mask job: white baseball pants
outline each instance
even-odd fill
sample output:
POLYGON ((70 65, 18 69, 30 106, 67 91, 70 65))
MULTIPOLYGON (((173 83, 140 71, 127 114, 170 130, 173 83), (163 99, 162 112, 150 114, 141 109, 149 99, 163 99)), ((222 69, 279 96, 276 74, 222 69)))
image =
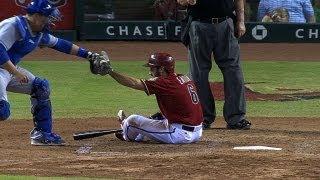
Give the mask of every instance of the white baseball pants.
POLYGON ((122 121, 122 127, 125 141, 138 141, 136 142, 142 141, 146 137, 150 139, 161 143, 176 144, 186 144, 195 142, 199 141, 202 135, 202 124, 196 126, 192 126, 180 124, 169 124, 167 119, 159 120, 150 119, 140 115, 132 115, 122 121))

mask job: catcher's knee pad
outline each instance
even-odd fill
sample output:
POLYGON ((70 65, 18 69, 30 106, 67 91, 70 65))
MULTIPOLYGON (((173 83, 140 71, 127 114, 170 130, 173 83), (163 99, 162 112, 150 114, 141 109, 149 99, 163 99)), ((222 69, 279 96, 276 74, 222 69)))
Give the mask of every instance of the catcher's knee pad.
POLYGON ((10 105, 7 101, 3 100, 1 100, 0 103, 0 121, 3 121, 8 119, 10 115, 10 105))
POLYGON ((50 88, 49 81, 45 79, 42 79, 38 77, 36 77, 33 82, 32 85, 32 96, 38 99, 43 100, 49 99, 51 89, 50 91, 50 88))
POLYGON ((33 114, 33 118, 34 124, 37 129, 41 131, 44 131, 50 133, 52 129, 52 110, 50 98, 50 87, 49 82, 45 79, 43 79, 36 77, 33 82, 32 84, 31 105, 32 103, 31 113, 33 114))

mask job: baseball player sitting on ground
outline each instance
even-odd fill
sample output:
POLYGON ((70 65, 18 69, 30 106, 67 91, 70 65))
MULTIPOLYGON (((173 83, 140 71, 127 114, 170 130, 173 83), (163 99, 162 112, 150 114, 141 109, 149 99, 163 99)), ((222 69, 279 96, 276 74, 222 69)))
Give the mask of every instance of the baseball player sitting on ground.
POLYGON ((90 52, 83 48, 77 46, 68 41, 52 36, 49 32, 50 26, 56 21, 61 19, 59 10, 51 5, 47 0, 34 0, 26 7, 27 14, 23 16, 16 16, 3 20, 0 24, 0 99, 0 120, 7 120, 10 115, 10 106, 7 95, 7 91, 31 95, 31 102, 32 106, 31 111, 33 115, 34 128, 31 132, 31 145, 62 145, 66 142, 60 136, 52 131, 52 109, 49 95, 50 91, 49 82, 45 79, 40 78, 35 76, 30 72, 25 69, 18 66, 17 65, 23 57, 31 52, 38 46, 49 47, 64 53, 75 55, 80 57, 87 58, 90 62, 91 71, 95 74, 99 74, 100 67, 99 54, 90 52))
POLYGON ((118 116, 123 132, 120 134, 116 134, 117 138, 127 141, 142 141, 145 137, 163 143, 176 144, 198 142, 202 135, 202 120, 203 120, 201 107, 194 83, 186 75, 175 74, 174 69, 175 65, 175 61, 172 56, 166 53, 156 53, 151 55, 147 63, 145 66, 150 68, 151 79, 147 80, 142 80, 127 76, 118 72, 114 71, 109 63, 110 67, 108 71, 108 74, 119 83, 125 86, 138 90, 145 91, 147 95, 155 94, 161 114, 149 118, 138 115, 132 115, 126 118, 122 110, 119 111, 118 116))

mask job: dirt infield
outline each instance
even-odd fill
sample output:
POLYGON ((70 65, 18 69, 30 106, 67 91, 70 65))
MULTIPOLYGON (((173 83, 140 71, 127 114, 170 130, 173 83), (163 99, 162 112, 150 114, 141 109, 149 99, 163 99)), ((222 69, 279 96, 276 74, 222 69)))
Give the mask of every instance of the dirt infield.
MULTIPOLYGON (((56 176, 97 177, 127 179, 256 179, 269 179, 273 178, 282 179, 320 179, 320 118, 281 118, 249 117, 253 124, 252 129, 247 131, 227 130, 225 121, 221 118, 217 118, 213 128, 205 131, 200 142, 187 145, 168 145, 153 143, 133 143, 120 141, 112 135, 108 135, 88 140, 76 141, 72 140, 72 133, 89 130, 119 128, 115 118, 67 119, 59 119, 55 121, 55 129, 67 140, 67 145, 63 147, 35 147, 30 145, 29 133, 33 126, 32 120, 13 120, 0 123, 0 174, 46 176, 56 176), (233 150, 237 146, 265 146, 283 148, 279 151, 249 151, 233 150)), ((112 58, 118 60, 142 60, 146 58, 146 54, 159 50, 168 52, 181 60, 187 60, 186 50, 180 43, 130 42, 87 42, 80 45, 97 51, 103 49, 107 50, 112 58)), ((320 56, 320 45, 316 44, 242 44, 242 57, 246 60, 303 60, 318 61, 320 56)), ((43 60, 74 59, 73 57, 42 49, 28 56, 28 60, 43 60)))
MULTIPOLYGON (((177 60, 187 60, 187 52, 185 47, 181 43, 173 42, 137 42, 110 41, 106 42, 82 42, 76 43, 93 51, 97 51, 106 50, 112 60, 145 60, 147 57, 147 55, 156 51, 167 52, 174 56, 177 60)), ((308 61, 320 61, 320 43, 308 44, 257 44, 251 43, 249 44, 245 43, 241 45, 241 56, 243 60, 274 60, 297 61, 305 60, 308 61)), ((25 58, 31 60, 74 60, 75 58, 69 55, 64 55, 60 53, 50 49, 40 49, 32 53, 25 58)))
POLYGON ((0 151, 0 174, 48 176, 76 176, 97 177, 145 179, 208 179, 237 178, 246 179, 263 178, 267 179, 274 178, 284 179, 301 178, 319 178, 320 170, 319 158, 320 148, 319 132, 320 122, 318 118, 251 118, 254 125, 252 129, 247 131, 226 130, 224 119, 217 119, 214 128, 204 132, 202 140, 196 144, 184 145, 169 145, 150 143, 131 143, 118 140, 113 135, 109 135, 89 140, 77 141, 72 141, 72 133, 90 129, 119 128, 115 119, 96 119, 58 119, 55 124, 56 129, 66 138, 68 145, 64 147, 32 147, 29 143, 29 132, 32 127, 32 121, 14 121, 1 123, 0 140, 1 144, 0 151), (247 146, 249 145, 258 145, 282 148, 282 151, 246 151, 232 150, 236 146, 247 146))

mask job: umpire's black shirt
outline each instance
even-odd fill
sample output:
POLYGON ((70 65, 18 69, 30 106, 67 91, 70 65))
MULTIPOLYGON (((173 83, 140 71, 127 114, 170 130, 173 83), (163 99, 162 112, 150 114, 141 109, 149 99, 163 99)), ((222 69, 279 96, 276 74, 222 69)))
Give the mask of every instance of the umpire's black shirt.
POLYGON ((197 1, 196 5, 188 7, 189 14, 195 19, 205 19, 210 18, 225 17, 231 14, 234 8, 234 4, 233 0, 197 0, 197 1))

